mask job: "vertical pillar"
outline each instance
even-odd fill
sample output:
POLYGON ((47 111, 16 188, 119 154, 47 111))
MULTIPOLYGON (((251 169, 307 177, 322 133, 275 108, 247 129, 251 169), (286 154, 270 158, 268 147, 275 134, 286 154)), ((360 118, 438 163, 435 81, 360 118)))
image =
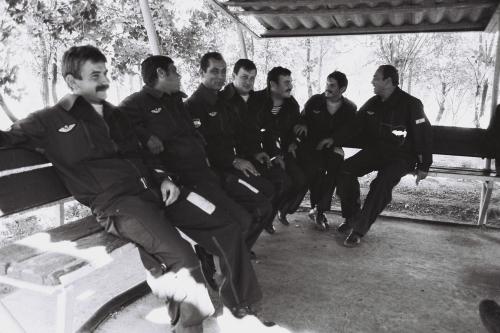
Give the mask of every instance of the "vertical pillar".
MULTIPOLYGON (((492 89, 491 114, 490 115, 490 124, 493 119, 494 114, 498 103, 499 83, 500 73, 500 21, 497 24, 497 29, 496 33, 497 37, 497 43, 496 48, 494 73, 492 89)), ((485 169, 491 169, 491 159, 485 159, 485 169)))
POLYGON ((61 202, 61 203, 54 206, 55 213, 55 217, 56 225, 60 226, 64 224, 65 211, 64 206, 64 202, 61 202))
POLYGON ((0 300, 0 320, 1 326, 0 331, 2 332, 17 333, 26 333, 26 332, 12 315, 0 300))
POLYGON ((143 17, 145 27, 146 27, 148 37, 153 55, 160 55, 160 51, 155 28, 153 22, 148 2, 148 0, 139 0, 143 17))
POLYGON ((237 29, 238 37, 240 44, 240 52, 241 50, 240 56, 245 59, 248 59, 245 42, 243 33, 240 25, 239 24, 235 24, 237 25, 237 29))
POLYGON ((64 288, 58 296, 57 299, 58 307, 57 305, 58 315, 57 313, 56 331, 58 333, 72 333, 73 331, 74 304, 75 298, 73 285, 69 285, 64 288))

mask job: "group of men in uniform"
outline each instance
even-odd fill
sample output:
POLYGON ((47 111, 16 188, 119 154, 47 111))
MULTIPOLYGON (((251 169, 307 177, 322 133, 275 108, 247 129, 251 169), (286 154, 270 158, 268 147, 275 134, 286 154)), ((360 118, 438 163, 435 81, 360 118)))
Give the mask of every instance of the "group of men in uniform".
MULTIPOLYGON (((419 100, 402 91, 398 86, 398 72, 393 66, 380 66, 373 78, 375 96, 356 112, 356 105, 343 96, 348 84, 345 74, 335 71, 328 76, 325 93, 310 97, 301 114, 299 105, 292 95, 292 73, 284 67, 275 67, 267 74, 267 88, 257 92, 253 90, 257 71, 255 63, 242 58, 234 64, 232 83, 226 85, 227 65, 221 54, 216 52, 206 53, 200 60, 201 84, 189 98, 181 91, 180 76, 172 59, 165 56, 150 56, 142 62, 141 73, 145 87, 123 100, 117 108, 105 101, 109 86, 105 56, 94 46, 78 46, 65 51, 62 62, 62 74, 72 92, 54 106, 33 113, 0 134, 0 144, 33 149, 45 155, 54 166, 75 199, 88 206, 107 231, 138 244, 153 293, 167 302, 173 332, 202 332, 204 319, 214 312, 204 282, 219 290, 222 303, 237 318, 256 315, 251 305, 263 297, 251 261, 257 255, 251 250, 263 230, 273 235, 275 217, 285 225, 290 225, 287 216, 295 212, 309 189, 311 193, 311 217, 322 231, 330 227, 324 212, 330 210, 333 193, 337 187, 345 220, 337 230, 350 232, 344 244, 355 247, 391 199, 392 189, 404 175, 414 171, 418 182, 425 177, 432 160, 430 126, 419 100), (375 170, 379 172, 361 209, 358 178, 375 170), (359 135, 367 139, 366 147, 345 162, 342 147, 359 135), (195 252, 178 230, 196 242, 195 252), (221 279, 213 278, 217 270, 221 279)), ((274 323, 264 322, 262 332, 274 323)))

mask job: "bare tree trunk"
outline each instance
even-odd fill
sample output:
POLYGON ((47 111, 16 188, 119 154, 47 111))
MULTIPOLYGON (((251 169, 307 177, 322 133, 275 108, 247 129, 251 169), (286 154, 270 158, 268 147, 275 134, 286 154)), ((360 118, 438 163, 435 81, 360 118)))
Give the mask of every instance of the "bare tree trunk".
POLYGON ((439 124, 442 118, 445 111, 446 90, 446 82, 442 82, 441 85, 441 97, 438 101, 439 109, 436 119, 436 124, 439 124))
POLYGON ((310 57, 311 49, 311 42, 310 38, 307 38, 306 41, 306 78, 308 93, 308 98, 312 98, 312 88, 310 75, 311 73, 310 57))
POLYGON ((481 87, 478 83, 476 86, 475 97, 475 109, 474 120, 473 122, 476 128, 480 128, 480 102, 479 98, 481 87))
POLYGON ((489 86, 489 82, 488 79, 486 79, 483 84, 483 89, 481 98, 480 117, 481 118, 484 116, 485 106, 487 95, 488 90, 489 86))
POLYGON ((323 50, 323 44, 321 40, 320 43, 320 50, 318 66, 318 78, 317 89, 317 93, 319 93, 321 92, 322 72, 322 68, 323 50))
POLYGON ((134 93, 133 82, 133 76, 132 74, 128 74, 129 84, 129 94, 130 94, 134 93))
POLYGON ((55 105, 58 101, 57 90, 56 92, 57 84, 57 71, 58 73, 57 65, 56 52, 54 52, 54 57, 52 65, 52 83, 51 87, 52 91, 52 98, 55 105))
POLYGON ((117 81, 116 79, 115 84, 117 99, 118 103, 119 102, 121 101, 120 92, 120 87, 121 85, 118 79, 117 81))
POLYGON ((8 106, 5 102, 4 98, 3 97, 1 93, 0 95, 0 106, 11 121, 14 122, 18 120, 18 118, 13 114, 8 106))
POLYGON ((42 49, 42 59, 41 68, 42 90, 42 99, 44 107, 48 107, 50 102, 49 99, 49 59, 47 54, 46 43, 43 36, 40 39, 40 45, 42 49))

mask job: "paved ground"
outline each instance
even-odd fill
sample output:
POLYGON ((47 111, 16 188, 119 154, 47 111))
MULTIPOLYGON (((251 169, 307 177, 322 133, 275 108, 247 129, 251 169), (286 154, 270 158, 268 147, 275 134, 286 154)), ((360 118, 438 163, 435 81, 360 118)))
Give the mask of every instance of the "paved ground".
MULTIPOLYGON (((254 264, 264 295, 257 308, 265 319, 272 320, 292 333, 369 332, 452 332, 456 333, 485 332, 478 315, 478 303, 485 298, 500 300, 500 230, 471 228, 412 222, 398 218, 380 218, 358 248, 349 249, 342 245, 346 236, 335 231, 318 232, 303 212, 295 216, 289 228, 278 224, 276 235, 263 234, 254 249, 258 257, 254 264)), ((80 326, 93 311, 112 296, 144 278, 136 253, 95 273, 92 279, 87 279, 76 285, 77 295, 81 295, 76 304, 75 326, 80 326)), ((163 307, 152 295, 148 295, 113 315, 98 328, 97 333, 132 332, 150 333, 168 332, 168 319, 163 307)), ((25 326, 28 332, 53 332, 55 298, 26 291, 17 291, 2 297, 2 301, 25 326)), ((218 302, 216 316, 205 322, 205 333, 221 332, 216 317, 222 313, 218 302)), ((340 216, 333 214, 328 218, 336 224, 340 223, 340 216)))

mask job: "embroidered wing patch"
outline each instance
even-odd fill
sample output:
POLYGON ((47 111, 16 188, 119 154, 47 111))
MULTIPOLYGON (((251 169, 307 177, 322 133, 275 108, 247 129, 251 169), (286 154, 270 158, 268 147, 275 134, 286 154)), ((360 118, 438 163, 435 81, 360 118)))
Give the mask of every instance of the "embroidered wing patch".
POLYGON ((424 123, 425 122, 425 118, 420 118, 422 119, 417 119, 416 122, 416 124, 424 123))
POLYGON ((370 115, 374 115, 374 112, 372 111, 367 111, 367 114, 370 115))
POLYGON ((196 129, 197 128, 201 126, 201 120, 199 118, 195 118, 194 120, 193 118, 193 122, 196 129))
POLYGON ((77 124, 72 124, 70 125, 65 125, 58 130, 59 132, 63 133, 67 133, 71 131, 76 125, 77 124))
POLYGON ((216 113, 215 111, 208 114, 211 116, 212 116, 212 117, 217 115, 217 111, 216 113))
POLYGON ((320 110, 313 110, 313 112, 317 114, 321 112, 320 110))
POLYGON ((161 108, 156 108, 152 110, 151 109, 151 113, 152 113, 156 114, 161 112, 161 108))

